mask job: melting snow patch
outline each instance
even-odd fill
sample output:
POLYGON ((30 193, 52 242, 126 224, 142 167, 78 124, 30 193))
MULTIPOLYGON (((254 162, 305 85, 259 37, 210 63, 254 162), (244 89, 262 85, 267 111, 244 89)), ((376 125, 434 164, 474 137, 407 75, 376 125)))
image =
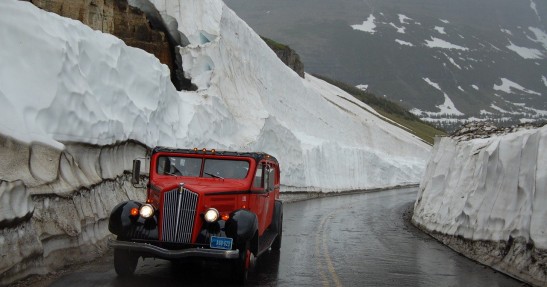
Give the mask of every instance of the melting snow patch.
POLYGON ((423 114, 425 114, 425 112, 421 110, 416 108, 411 108, 413 109, 409 110, 409 112, 417 116, 419 116, 423 114))
POLYGON ((541 18, 537 10, 535 2, 532 0, 530 0, 530 6, 531 8, 535 13, 539 21, 541 22, 541 18))
POLYGON ((457 109, 454 104, 445 92, 444 95, 444 103, 441 105, 439 105, 436 107, 440 109, 440 112, 437 114, 442 114, 459 116, 464 115, 464 114, 457 109))
POLYGON ((440 21, 446 24, 450 23, 448 20, 440 19, 439 18, 440 21))
POLYGON ((478 91, 479 89, 480 88, 476 85, 472 85, 473 88, 478 91))
POLYGON ((545 86, 547 87, 547 77, 543 76, 542 75, 542 80, 545 86))
POLYGON ((547 50, 547 33, 540 29, 535 27, 531 27, 527 28, 533 33, 534 33, 535 39, 528 38, 531 40, 538 43, 542 44, 545 49, 547 50))
POLYGON ((436 26, 434 28, 438 33, 442 34, 446 34, 445 29, 444 27, 436 26))
POLYGON ((518 46, 514 44, 510 41, 510 45, 506 46, 509 50, 513 51, 523 58, 526 59, 541 59, 543 58, 543 54, 538 49, 522 47, 518 46))
POLYGON ((408 20, 414 20, 402 14, 398 14, 398 17, 401 24, 409 24, 408 20))
POLYGON ((505 78, 501 78, 501 85, 494 84, 493 89, 495 90, 502 91, 506 93, 511 93, 513 89, 521 91, 530 94, 541 96, 541 94, 537 92, 527 89, 516 83, 512 81, 505 78))
POLYGON ((359 85, 358 85, 355 87, 361 90, 366 91, 367 91, 369 85, 361 84, 359 85))
POLYGON ((460 86, 456 87, 463 92, 465 92, 465 90, 460 86))
POLYGON ((447 94, 442 91, 440 87, 437 83, 433 82, 428 78, 423 78, 423 80, 436 89, 444 93, 444 103, 436 106, 441 111, 437 112, 425 112, 426 114, 431 116, 434 115, 453 115, 458 116, 465 115, 457 109, 454 104, 448 96, 447 94))
POLYGON ((401 45, 412 46, 414 46, 412 43, 397 39, 394 40, 401 45))
POLYGON ((447 58, 450 62, 452 64, 456 67, 461 70, 462 68, 455 62, 453 58, 449 57, 447 54, 443 53, 447 58))
POLYGON ((437 83, 433 82, 428 78, 424 78, 422 79, 430 85, 437 89, 437 90, 442 91, 440 87, 437 83))
POLYGON ((398 33, 404 34, 405 32, 406 27, 402 26, 404 27, 399 27, 394 24, 395 23, 390 22, 389 24, 396 29, 398 33))
POLYGON ((547 111, 543 110, 536 109, 529 107, 524 106, 523 108, 529 111, 531 111, 538 115, 543 116, 543 117, 547 116, 547 111))
POLYGON ((376 26, 374 22, 375 18, 372 13, 370 15, 365 22, 364 20, 362 24, 352 25, 351 26, 354 30, 358 30, 372 34, 373 34, 377 31, 375 31, 376 26))
POLYGON ((426 46, 430 47, 431 48, 453 49, 465 51, 469 50, 468 48, 453 44, 441 39, 433 37, 431 37, 431 40, 426 40, 426 46))
POLYGON ((500 29, 500 31, 508 35, 512 36, 513 35, 511 31, 507 29, 500 29))

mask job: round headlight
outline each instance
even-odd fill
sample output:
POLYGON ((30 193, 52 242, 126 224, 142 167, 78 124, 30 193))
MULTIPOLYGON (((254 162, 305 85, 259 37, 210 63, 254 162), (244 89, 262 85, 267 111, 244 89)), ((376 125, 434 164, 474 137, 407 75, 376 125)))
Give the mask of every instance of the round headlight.
POLYGON ((219 217, 219 211, 214 208, 210 208, 205 212, 204 217, 205 221, 211 223, 217 221, 219 217))
POLYGON ((139 212, 140 216, 144 218, 148 218, 152 216, 154 213, 154 208, 152 205, 148 204, 143 204, 145 205, 142 205, 139 212))

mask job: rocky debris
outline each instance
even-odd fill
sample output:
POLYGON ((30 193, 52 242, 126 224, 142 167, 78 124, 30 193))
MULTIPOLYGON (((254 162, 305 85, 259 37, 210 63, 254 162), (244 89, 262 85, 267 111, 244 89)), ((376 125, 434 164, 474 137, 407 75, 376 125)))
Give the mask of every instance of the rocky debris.
POLYGON ((268 38, 262 37, 262 38, 274 52, 275 52, 279 59, 298 74, 301 78, 305 78, 304 69, 304 64, 301 62, 300 57, 295 50, 291 49, 289 46, 278 43, 268 38))
POLYGON ((547 123, 528 123, 506 127, 496 127, 493 123, 489 122, 471 122, 464 125, 458 130, 451 134, 451 137, 459 141, 466 140, 470 140, 480 138, 487 138, 496 135, 503 135, 515 132, 519 130, 528 129, 538 128, 543 126, 547 123))
POLYGON ((475 240, 466 239, 460 236, 447 235, 430 230, 424 226, 413 221, 415 226, 455 251, 482 264, 492 267, 494 269, 535 286, 546 286, 547 282, 547 251, 537 248, 527 240, 522 238, 514 238, 510 237, 508 241, 497 241, 475 240))

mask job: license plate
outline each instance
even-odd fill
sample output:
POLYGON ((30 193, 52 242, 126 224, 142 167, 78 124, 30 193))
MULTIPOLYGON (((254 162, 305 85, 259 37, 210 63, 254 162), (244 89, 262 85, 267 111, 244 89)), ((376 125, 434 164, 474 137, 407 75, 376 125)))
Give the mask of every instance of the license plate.
POLYGON ((228 250, 232 249, 233 240, 232 238, 222 237, 213 236, 211 237, 210 246, 211 248, 218 249, 228 250))

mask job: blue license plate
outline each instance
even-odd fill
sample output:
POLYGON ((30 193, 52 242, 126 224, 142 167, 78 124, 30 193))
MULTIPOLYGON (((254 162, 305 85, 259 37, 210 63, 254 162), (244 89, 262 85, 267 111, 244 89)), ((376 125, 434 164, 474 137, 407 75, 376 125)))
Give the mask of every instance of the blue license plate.
POLYGON ((213 236, 211 237, 210 246, 211 248, 218 249, 228 250, 232 249, 233 240, 232 238, 222 237, 213 236))

